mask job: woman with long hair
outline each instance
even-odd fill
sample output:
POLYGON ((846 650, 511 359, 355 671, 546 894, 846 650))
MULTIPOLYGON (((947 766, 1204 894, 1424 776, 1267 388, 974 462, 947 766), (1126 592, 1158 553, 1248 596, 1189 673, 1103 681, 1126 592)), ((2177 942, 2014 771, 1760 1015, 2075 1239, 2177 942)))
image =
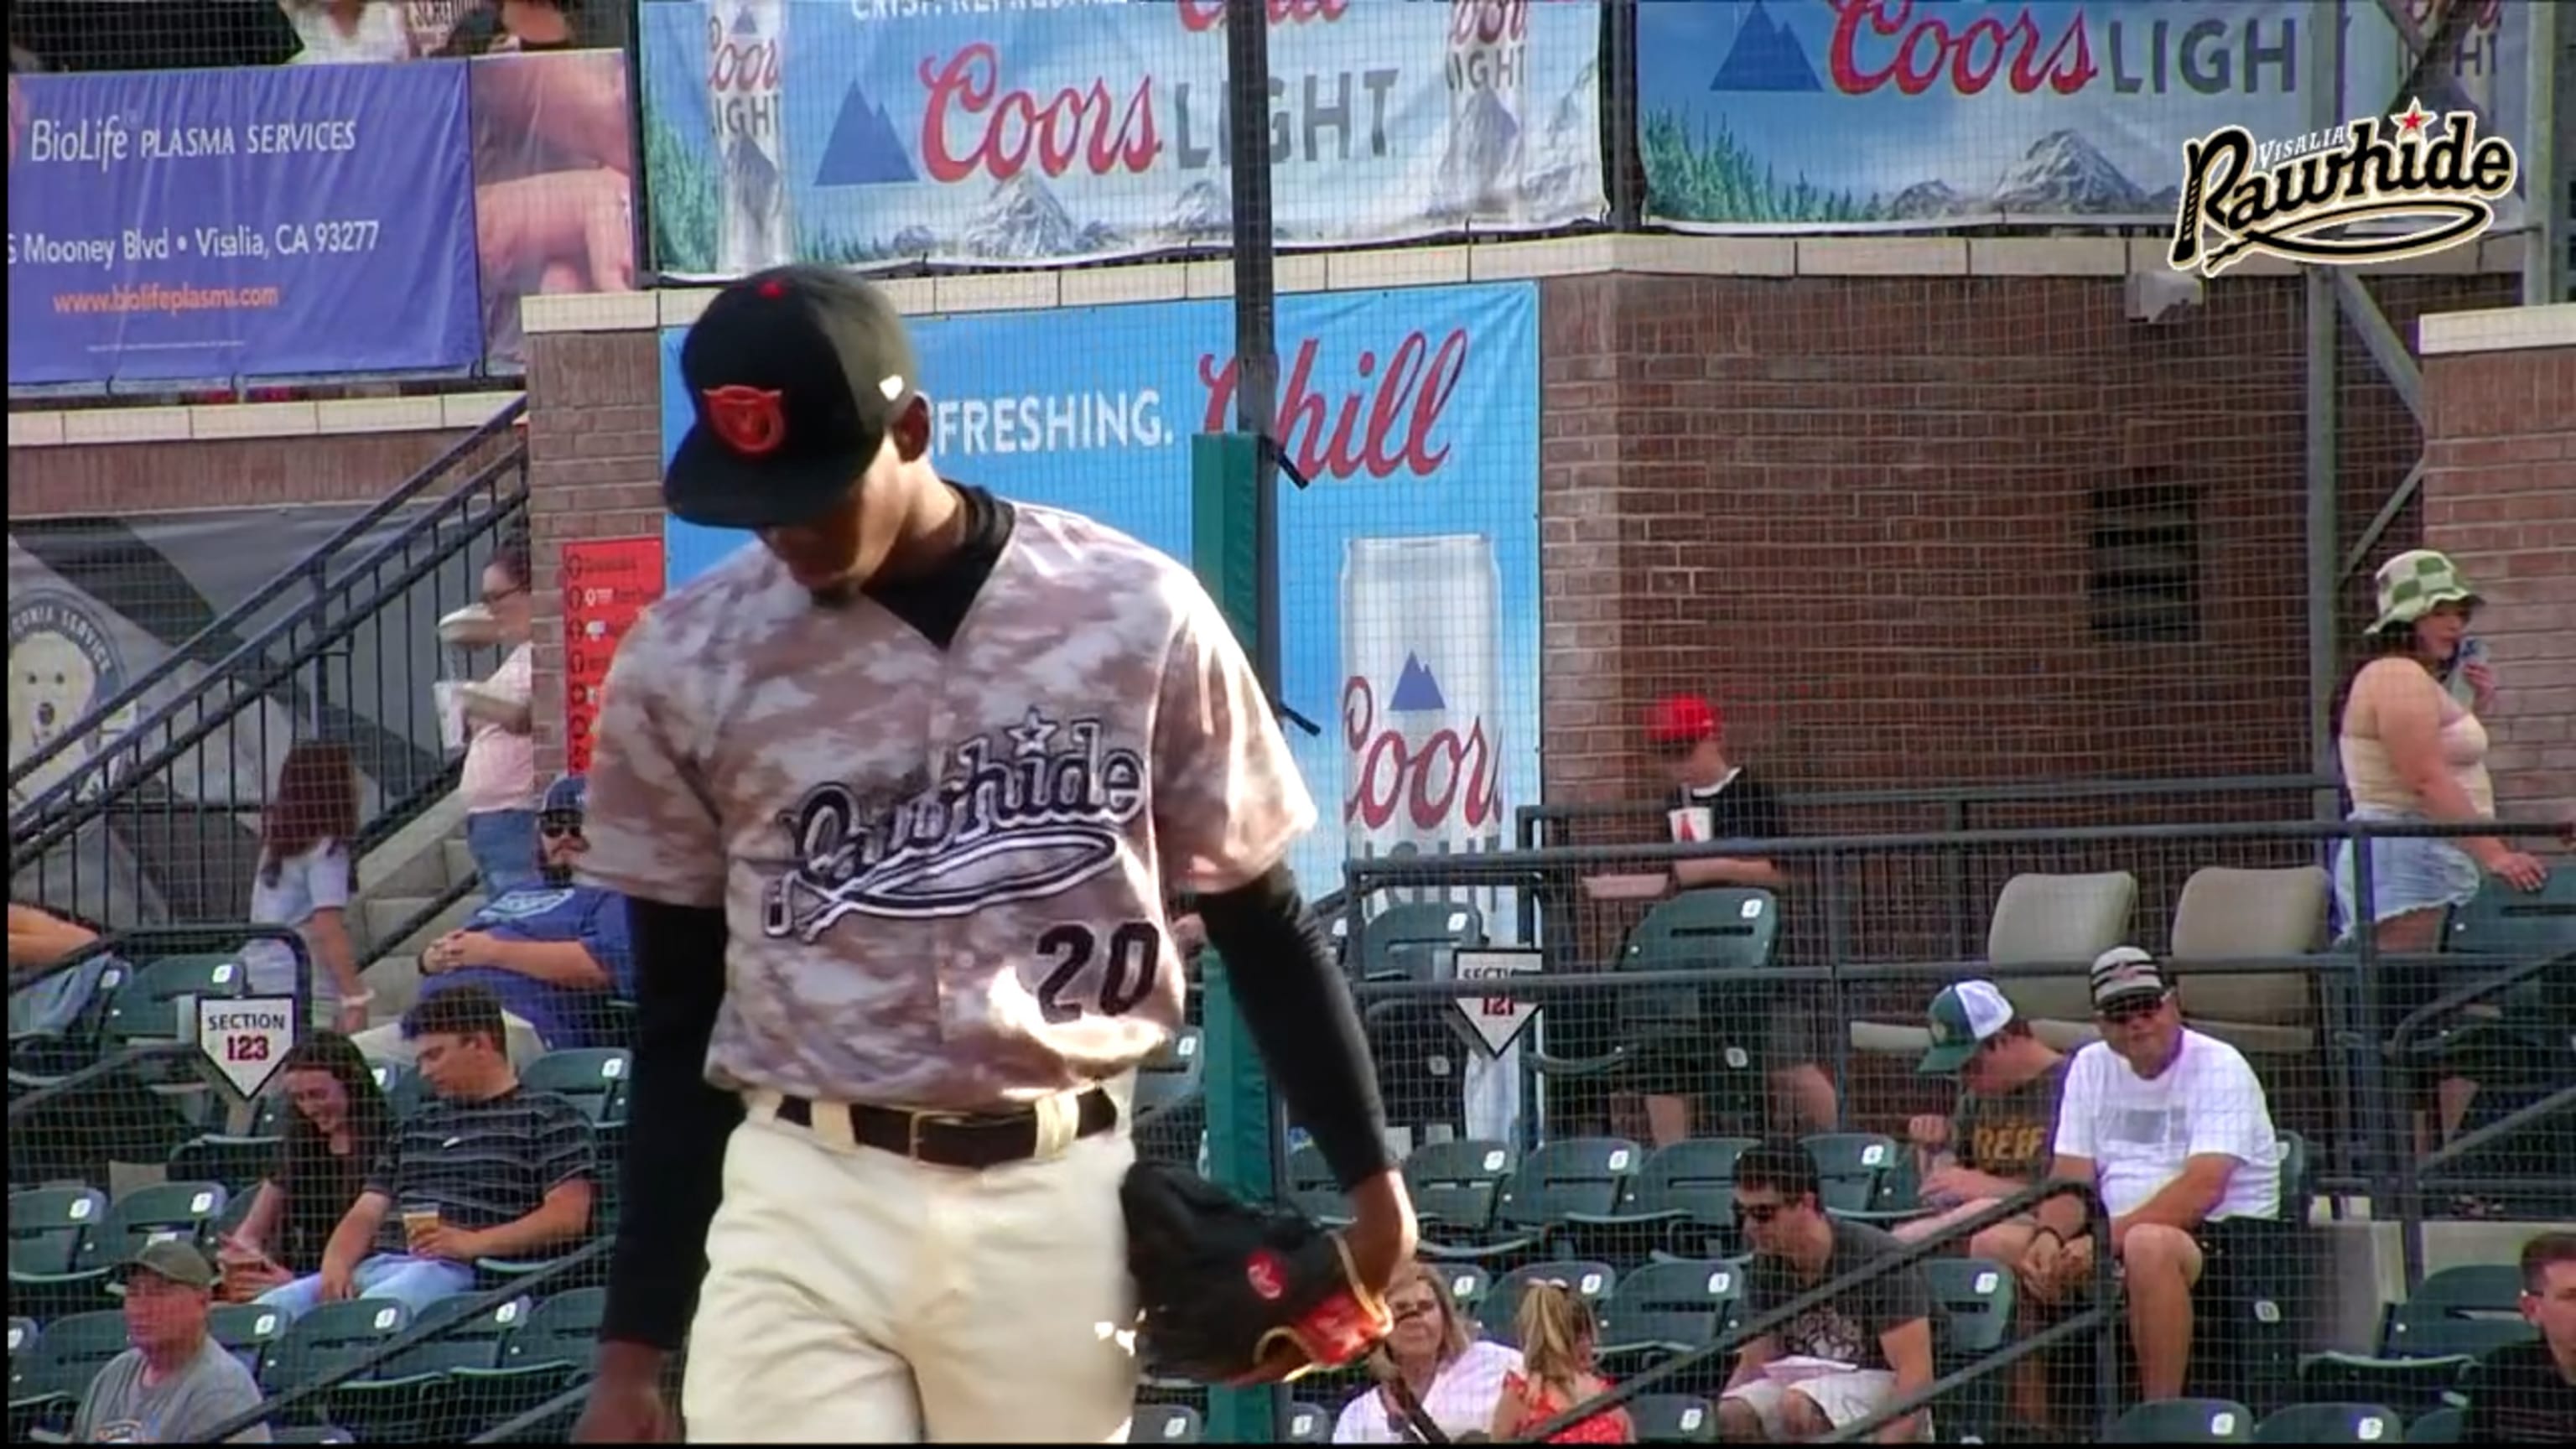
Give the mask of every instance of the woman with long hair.
MULTIPOLYGON (((307 740, 290 748, 262 819, 260 861, 251 892, 250 919, 258 924, 292 927, 300 932, 317 967, 312 982, 314 1019, 353 1033, 367 1026, 370 994, 361 984, 345 914, 355 883, 354 849, 358 826, 358 787, 354 763, 344 744, 307 740)), ((292 954, 273 941, 252 941, 242 954, 254 992, 276 995, 291 994, 295 986, 292 954)))
POLYGON ((331 1233, 363 1190, 367 1173, 391 1142, 395 1116, 364 1057, 350 1038, 328 1031, 316 1033, 289 1053, 280 1074, 289 1105, 277 1163, 257 1188, 254 1203, 238 1229, 220 1243, 224 1298, 243 1302, 318 1270, 331 1233))
POLYGON ((1387 1337, 1369 1354, 1368 1367, 1380 1386, 1356 1396, 1341 1410, 1332 1436, 1335 1443, 1399 1444, 1413 1442, 1406 1413, 1392 1385, 1400 1384, 1450 1439, 1487 1430, 1506 1376, 1522 1367, 1519 1352, 1480 1338, 1474 1325, 1461 1314, 1446 1283, 1435 1269, 1414 1261, 1398 1269, 1384 1297, 1393 1321, 1387 1337))
MULTIPOLYGON (((1494 1441, 1512 1440, 1526 1426, 1540 1424, 1611 1387, 1594 1366, 1599 1326, 1590 1306, 1564 1283, 1541 1279, 1527 1284, 1516 1310, 1515 1326, 1524 1362, 1523 1371, 1506 1375, 1489 1430, 1494 1441)), ((1613 1409, 1553 1434, 1547 1442, 1617 1444, 1633 1441, 1633 1424, 1624 1409, 1613 1409)))
MULTIPOLYGON (((2392 557, 2376 574, 2377 615, 2368 632, 2372 655, 2353 676, 2339 719, 2339 754, 2353 821, 2474 823, 2495 818, 2495 801, 2486 761, 2489 738, 2479 714, 2493 705, 2493 682, 2482 663, 2461 658, 2468 626, 2481 600, 2446 555, 2415 549, 2392 557), (2455 674, 2464 689, 2446 686, 2455 674)), ((2547 878, 2544 864, 2496 836, 2383 838, 2368 842, 2372 893, 2369 920, 2362 920, 2353 842, 2339 844, 2334 864, 2335 911, 2345 938, 2369 929, 2380 952, 2415 955, 2434 952, 2448 911, 2475 896, 2488 874, 2517 890, 2537 890, 2547 878)), ((2407 966, 2384 972, 2383 1025, 2388 1027, 2441 994, 2446 985, 2435 968, 2407 966)), ((2436 1089, 2442 1135, 2455 1133, 2476 1090, 2475 1082, 2450 1078, 2436 1089)))

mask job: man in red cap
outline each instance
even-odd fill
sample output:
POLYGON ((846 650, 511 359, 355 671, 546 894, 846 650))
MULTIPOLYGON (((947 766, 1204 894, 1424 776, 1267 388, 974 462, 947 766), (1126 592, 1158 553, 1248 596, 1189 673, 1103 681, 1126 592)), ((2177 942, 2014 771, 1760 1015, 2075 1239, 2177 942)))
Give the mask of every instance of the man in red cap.
MULTIPOLYGON (((1658 700, 1647 712, 1645 733, 1673 788, 1666 810, 1670 839, 1675 843, 1781 838, 1789 834, 1781 802, 1769 786, 1727 756, 1722 712, 1704 696, 1678 693, 1658 700)), ((1836 1126, 1838 1106, 1835 1084, 1820 1064, 1828 1049, 1820 1036, 1832 1017, 1805 993, 1783 988, 1781 1003, 1766 1026, 1775 1110, 1784 1123, 1806 1131, 1830 1131, 1836 1126)), ((1668 871, 1595 876, 1585 885, 1595 899, 1656 899, 1676 889, 1732 887, 1782 891, 1788 878, 1772 859, 1748 856, 1704 856, 1673 861, 1668 871)), ((1649 1095, 1646 1104, 1650 1132, 1658 1145, 1690 1135, 1691 1099, 1686 1096, 1649 1095)))

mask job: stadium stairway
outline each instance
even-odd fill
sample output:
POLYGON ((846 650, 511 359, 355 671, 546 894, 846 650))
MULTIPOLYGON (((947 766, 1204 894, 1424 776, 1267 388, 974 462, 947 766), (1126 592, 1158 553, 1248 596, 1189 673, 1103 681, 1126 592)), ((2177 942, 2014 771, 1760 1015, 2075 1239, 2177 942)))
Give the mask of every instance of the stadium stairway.
POLYGON ((349 912, 353 941, 367 986, 376 995, 370 1009, 374 1025, 395 1021, 419 997, 418 954, 439 935, 462 926, 484 899, 463 834, 465 813, 461 800, 451 791, 375 846, 359 863, 359 888, 349 912))

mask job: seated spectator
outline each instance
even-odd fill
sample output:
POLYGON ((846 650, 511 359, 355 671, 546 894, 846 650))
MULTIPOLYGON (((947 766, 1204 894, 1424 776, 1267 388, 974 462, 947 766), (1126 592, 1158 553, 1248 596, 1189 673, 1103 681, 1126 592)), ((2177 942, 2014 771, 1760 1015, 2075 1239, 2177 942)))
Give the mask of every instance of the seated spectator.
MULTIPOLYGON (((1937 993, 1929 1012, 1934 1044, 1919 1065, 1924 1074, 1957 1074, 1962 1088, 1954 1117, 1917 1116, 1908 1133, 1924 1160, 1919 1196, 1925 1204, 1946 1210, 1902 1225, 1894 1233, 1901 1242, 1918 1242, 2031 1186, 2047 1172, 2065 1074, 2066 1057, 2037 1038, 1998 988, 1985 980, 1968 980, 1937 993)), ((2008 1264, 2019 1261, 2036 1227, 2036 1219, 2024 1214, 1977 1232, 1967 1243, 1970 1255, 2008 1264)))
MULTIPOLYGON (((462 928, 439 938, 419 954, 424 999, 468 985, 488 991, 502 1003, 512 1061, 521 1066, 538 1051, 625 1045, 610 1004, 633 996, 634 980, 626 900, 620 894, 576 881, 573 868, 587 847, 583 831, 586 784, 579 774, 558 778, 545 792, 539 818, 541 880, 507 891, 480 907, 462 928)), ((374 1060, 406 1060, 406 1034, 397 1026, 358 1034, 359 1048, 374 1060)))
MULTIPOLYGON (((1695 695, 1675 695, 1659 701, 1649 712, 1645 733, 1673 788, 1665 810, 1671 843, 1781 838, 1789 833, 1782 804, 1768 784, 1731 757, 1726 749, 1722 715, 1709 700, 1695 695)), ((1762 1035, 1775 1120, 1793 1130, 1832 1131, 1838 1122, 1838 1094, 1822 1063, 1832 1054, 1830 1031, 1838 1026, 1822 994, 1810 986, 1771 987, 1776 1003, 1762 1035)), ((1787 886, 1787 875, 1769 858, 1729 856, 1675 860, 1667 873, 1593 876, 1585 881, 1587 893, 1598 899, 1654 899, 1676 890, 1736 886, 1779 892, 1787 886)), ((1657 1147, 1692 1136, 1692 1098, 1681 1082, 1674 1091, 1648 1087, 1645 1106, 1650 1137, 1657 1147)))
MULTIPOLYGON (((2041 1203, 2038 1224, 2017 1264, 2023 1302, 2036 1316, 2077 1294, 2092 1280, 2094 1253, 2108 1250, 2120 1264, 2142 1395, 2149 1402, 2183 1396, 2194 1330, 2196 1288, 2223 1266, 2255 1259, 2273 1242, 2281 1205, 2278 1146, 2264 1089, 2241 1053, 2223 1041, 2184 1026, 2175 989, 2150 954, 2132 946, 2103 952, 2091 969, 2091 987, 2101 1039, 2078 1050, 2067 1071, 2054 1144, 2052 1176, 2093 1185, 2110 1216, 2109 1243, 2097 1246, 2086 1234, 2084 1204, 2068 1195, 2041 1203)), ((2045 1391, 2036 1355, 2022 1361, 2021 1408, 2034 1424, 2046 1423, 2045 1391)))
POLYGON ((99 983, 116 958, 105 951, 63 972, 50 970, 98 940, 103 932, 95 925, 79 917, 30 902, 12 900, 8 908, 9 968, 9 1032, 12 1037, 61 1033, 74 1024, 96 997, 99 983))
MULTIPOLYGON (((1492 1440, 1505 1441, 1609 1390, 1610 1384, 1594 1368, 1599 1326, 1589 1305, 1561 1281, 1535 1281, 1525 1286, 1514 1320, 1525 1371, 1506 1374, 1489 1433, 1492 1440)), ((1633 1424, 1625 1409, 1613 1409, 1553 1434, 1546 1442, 1612 1444, 1634 1442, 1633 1424)))
POLYGON ((2539 1234, 2526 1244, 2520 1256, 2522 1291, 2519 1306, 2523 1316, 2541 1331, 2539 1340, 2500 1348, 2484 1356, 2465 1376, 2458 1391, 2467 1399, 2461 1440, 2472 1443, 2576 1443, 2576 1232, 2558 1231, 2539 1234))
MULTIPOLYGON (((207 1432, 258 1406, 263 1396, 251 1372, 208 1332, 216 1269, 192 1243, 173 1238, 148 1244, 127 1263, 122 1282, 123 1312, 131 1347, 106 1363, 92 1380, 76 1412, 70 1437, 73 1442, 170 1443, 206 1442, 207 1432)), ((259 1423, 235 1434, 228 1443, 270 1443, 269 1427, 259 1423)))
POLYGON ((472 1287, 476 1260, 523 1258, 570 1246, 589 1231, 597 1168, 592 1128, 576 1106, 553 1094, 523 1090, 503 1048, 502 1008, 490 992, 471 985, 442 992, 415 1005, 403 1022, 417 1049, 418 1071, 436 1098, 396 1126, 392 1147, 369 1175, 364 1190, 333 1232, 318 1273, 272 1290, 258 1300, 294 1317, 318 1305, 362 1296, 396 1299, 415 1311, 472 1287))
MULTIPOLYGON (((1718 1435, 1729 1442, 1804 1441, 1859 1422, 1933 1384, 1933 1350, 1930 1287, 1919 1266, 1910 1265, 1863 1280, 1859 1286, 1745 1343, 1718 1406, 1718 1435)), ((1902 1247, 1885 1231, 1832 1218, 1820 1203, 1820 1174, 1811 1153, 1797 1142, 1772 1142, 1749 1148, 1737 1161, 1734 1187, 1737 1209, 1755 1253, 1747 1270, 1745 1316, 1748 1324, 1902 1247)), ((1929 1413, 1892 1421, 1876 1435, 1881 1442, 1907 1442, 1930 1435, 1929 1413)))
POLYGON ((1466 1434, 1485 1432, 1491 1424, 1506 1376, 1523 1369, 1521 1353, 1478 1337, 1476 1327, 1461 1315, 1437 1269, 1413 1262, 1398 1270, 1384 1298, 1394 1322, 1387 1337, 1371 1354, 1367 1364, 1382 1386, 1358 1394, 1341 1409, 1332 1437, 1336 1444, 1394 1444, 1415 1442, 1389 1383, 1400 1381, 1432 1420, 1453 1441, 1466 1434))
POLYGON ((320 1270, 325 1247, 337 1226, 363 1192, 369 1172, 392 1143, 393 1114, 363 1055, 348 1037, 319 1030, 289 1053, 279 1073, 290 1105, 276 1166, 255 1190, 254 1203, 238 1228, 220 1243, 218 1257, 224 1271, 220 1295, 227 1301, 246 1301, 320 1270))

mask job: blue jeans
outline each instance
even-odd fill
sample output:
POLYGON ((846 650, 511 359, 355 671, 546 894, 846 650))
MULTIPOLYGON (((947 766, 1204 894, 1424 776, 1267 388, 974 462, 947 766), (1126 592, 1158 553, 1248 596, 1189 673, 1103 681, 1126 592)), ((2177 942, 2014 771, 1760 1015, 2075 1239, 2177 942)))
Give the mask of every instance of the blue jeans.
MULTIPOLYGON (((415 1258, 406 1254, 376 1253, 363 1260, 354 1273, 356 1297, 399 1300, 413 1316, 442 1299, 470 1290, 477 1280, 470 1265, 434 1259, 415 1258)), ((321 1279, 318 1274, 300 1278, 260 1296, 258 1303, 280 1310, 290 1321, 311 1311, 321 1303, 321 1279)))
POLYGON ((536 811, 530 810, 502 810, 469 814, 466 819, 466 840, 487 898, 495 898, 513 889, 536 885, 540 878, 536 811))

